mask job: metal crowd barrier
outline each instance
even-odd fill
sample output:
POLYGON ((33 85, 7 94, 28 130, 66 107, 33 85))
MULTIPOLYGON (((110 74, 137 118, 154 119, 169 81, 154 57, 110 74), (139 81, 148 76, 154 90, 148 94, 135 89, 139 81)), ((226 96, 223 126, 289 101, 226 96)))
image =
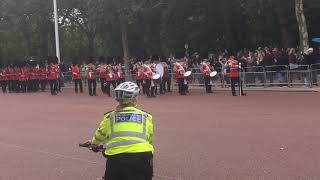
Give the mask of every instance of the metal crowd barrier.
MULTIPOLYGON (((320 62, 319 64, 307 65, 301 65, 279 66, 264 66, 249 67, 242 69, 241 76, 242 81, 244 86, 248 88, 253 87, 265 87, 276 86, 297 87, 301 86, 312 87, 320 83, 320 62)), ((221 68, 223 69, 215 69, 218 73, 217 76, 212 79, 213 83, 213 87, 227 88, 230 87, 230 78, 227 69, 221 68)), ((198 68, 195 68, 191 70, 193 71, 191 78, 188 79, 188 83, 190 87, 204 87, 204 80, 203 76, 198 68)), ((72 72, 64 72, 63 75, 63 80, 66 85, 72 84, 72 72)), ((171 73, 170 69, 171 82, 172 86, 177 86, 175 75, 175 73, 171 73)), ((135 74, 128 73, 128 74, 125 78, 129 81, 135 81, 135 74)), ((87 81, 84 76, 83 80, 85 86, 87 81)), ((99 81, 99 78, 96 79, 99 81)))

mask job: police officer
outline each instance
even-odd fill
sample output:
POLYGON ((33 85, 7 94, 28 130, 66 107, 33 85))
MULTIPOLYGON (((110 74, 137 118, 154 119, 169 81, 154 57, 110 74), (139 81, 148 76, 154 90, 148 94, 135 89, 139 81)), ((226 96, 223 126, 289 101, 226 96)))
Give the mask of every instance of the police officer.
POLYGON ((126 82, 119 85, 116 89, 116 99, 119 103, 116 110, 109 112, 104 115, 103 119, 92 140, 88 141, 83 144, 88 146, 94 149, 100 145, 106 143, 104 154, 107 158, 105 176, 105 180, 151 180, 153 175, 153 156, 154 148, 152 144, 153 134, 153 127, 152 116, 148 113, 139 109, 136 107, 137 99, 140 90, 136 83, 126 82))

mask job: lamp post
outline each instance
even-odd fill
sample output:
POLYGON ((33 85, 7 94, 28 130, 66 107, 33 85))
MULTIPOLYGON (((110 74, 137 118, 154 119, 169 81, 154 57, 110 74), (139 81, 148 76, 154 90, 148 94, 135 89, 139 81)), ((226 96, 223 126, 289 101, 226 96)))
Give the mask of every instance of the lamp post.
POLYGON ((56 57, 58 58, 58 62, 60 65, 60 50, 59 37, 58 22, 57 4, 57 0, 53 0, 54 8, 54 13, 55 29, 55 36, 56 52, 56 57))

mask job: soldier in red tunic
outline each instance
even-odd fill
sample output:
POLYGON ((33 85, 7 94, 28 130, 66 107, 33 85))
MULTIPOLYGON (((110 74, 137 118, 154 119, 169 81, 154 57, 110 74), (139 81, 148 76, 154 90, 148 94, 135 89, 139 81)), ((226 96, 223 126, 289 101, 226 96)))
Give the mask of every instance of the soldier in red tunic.
POLYGON ((147 95, 147 97, 156 97, 155 94, 155 86, 152 81, 153 72, 157 71, 153 68, 151 63, 150 60, 146 60, 143 65, 144 80, 145 84, 145 91, 147 95))
POLYGON ((109 97, 111 97, 111 95, 110 88, 112 84, 114 90, 116 87, 116 75, 114 71, 114 69, 110 63, 108 63, 105 69, 106 73, 105 74, 106 83, 105 84, 106 92, 109 97))
POLYGON ((97 79, 97 71, 96 67, 93 63, 93 60, 90 60, 88 65, 87 66, 87 77, 88 83, 89 95, 92 96, 97 96, 96 90, 97 86, 96 77, 97 79))
POLYGON ((146 90, 143 87, 144 74, 142 64, 142 62, 138 62, 133 65, 133 69, 135 73, 135 77, 136 83, 139 87, 141 89, 143 89, 143 94, 145 94, 144 90, 146 90))
POLYGON ((229 75, 231 79, 231 84, 232 94, 233 96, 237 96, 235 89, 236 84, 238 84, 241 91, 241 95, 246 95, 243 91, 242 82, 240 78, 240 69, 238 61, 235 58, 235 56, 230 56, 229 61, 228 59, 227 63, 230 69, 230 73, 229 75))
POLYGON ((8 85, 9 93, 14 92, 16 88, 16 81, 15 70, 13 66, 14 65, 10 65, 8 68, 7 78, 8 82, 8 85))
POLYGON ((212 90, 212 83, 211 79, 210 74, 214 69, 212 65, 211 67, 209 60, 208 62, 208 59, 204 59, 204 60, 200 65, 200 70, 204 78, 205 82, 206 92, 209 93, 213 93, 212 90))
POLYGON ((78 89, 80 89, 80 93, 83 93, 82 75, 82 73, 80 67, 79 68, 78 64, 74 63, 72 67, 71 68, 72 74, 72 78, 74 82, 75 86, 75 93, 78 93, 79 90, 78 89), (78 87, 79 85, 79 88, 78 87))
POLYGON ((186 95, 186 91, 187 91, 185 83, 186 79, 185 81, 185 77, 184 75, 186 71, 185 70, 182 64, 184 61, 183 56, 178 54, 176 57, 177 61, 175 64, 174 62, 173 69, 175 73, 178 84, 179 90, 180 95, 186 95))
POLYGON ((58 82, 59 72, 58 65, 54 64, 51 62, 48 69, 48 78, 50 86, 51 94, 53 95, 57 95, 58 89, 58 82))
POLYGON ((0 69, 0 83, 3 93, 6 93, 7 91, 7 69, 6 67, 2 67, 4 68, 0 69))
POLYGON ((27 91, 27 87, 29 72, 26 66, 23 66, 21 69, 21 73, 19 78, 19 82, 21 90, 21 92, 26 93, 27 91))
POLYGON ((43 66, 42 66, 39 71, 39 76, 41 91, 44 92, 46 88, 47 83, 48 67, 47 65, 43 66))

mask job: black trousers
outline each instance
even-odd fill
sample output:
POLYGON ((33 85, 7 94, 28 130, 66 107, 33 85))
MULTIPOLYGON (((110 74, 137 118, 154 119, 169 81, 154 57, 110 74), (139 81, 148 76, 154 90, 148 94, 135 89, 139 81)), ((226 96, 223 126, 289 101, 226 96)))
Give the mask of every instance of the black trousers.
POLYGON ((114 80, 112 81, 107 81, 105 86, 106 92, 106 93, 110 98, 111 96, 111 92, 110 90, 111 84, 115 90, 116 86, 116 81, 114 80))
POLYGON ((47 81, 45 78, 44 80, 40 80, 41 91, 44 92, 46 89, 47 81))
POLYGON ((153 174, 153 157, 151 153, 133 153, 131 154, 122 154, 111 156, 107 156, 106 168, 105 175, 105 180, 152 180, 153 174))
POLYGON ((10 80, 8 84, 9 93, 10 92, 16 92, 17 90, 18 81, 16 80, 10 80))
POLYGON ((58 80, 49 80, 51 94, 54 95, 56 95, 58 90, 58 80))
POLYGON ((236 94, 236 90, 235 89, 237 83, 239 86, 240 89, 241 87, 241 91, 243 94, 243 89, 242 84, 243 84, 239 77, 231 77, 231 84, 232 94, 235 95, 236 94))
POLYGON ((90 79, 89 81, 88 79, 88 84, 89 94, 90 96, 97 95, 96 92, 97 84, 96 79, 90 79))
POLYGON ((124 82, 125 82, 125 79, 123 78, 119 78, 121 79, 117 79, 117 85, 119 85, 124 82))
POLYGON ((33 79, 35 80, 31 80, 31 91, 36 92, 39 90, 39 80, 37 79, 33 79))
POLYGON ((152 97, 153 96, 154 98, 155 94, 155 86, 151 87, 151 79, 146 79, 145 82, 145 93, 146 93, 148 97, 152 97))
POLYGON ((143 82, 143 80, 136 80, 136 84, 138 85, 140 89, 142 89, 143 94, 145 94, 144 90, 146 90, 142 87, 144 87, 143 82))
POLYGON ((106 79, 104 78, 100 78, 101 90, 105 95, 106 91, 106 87, 105 85, 106 79))
POLYGON ((184 83, 184 78, 179 78, 177 79, 178 83, 179 92, 181 95, 185 95, 187 90, 186 87, 187 87, 184 83))
POLYGON ((208 77, 205 76, 204 78, 206 91, 207 93, 211 93, 212 91, 212 85, 210 84, 211 80, 211 79, 212 78, 208 77))
POLYGON ((162 81, 160 85, 160 94, 166 92, 171 92, 171 77, 164 77, 163 76, 162 81))
POLYGON ((27 91, 27 81, 19 81, 20 87, 21 92, 26 93, 27 91))
POLYGON ((80 93, 83 93, 83 84, 81 79, 76 79, 78 80, 74 80, 75 89, 75 93, 78 93, 79 90, 77 89, 80 89, 80 93))
POLYGON ((2 92, 5 93, 7 92, 7 86, 8 82, 6 80, 4 81, 0 81, 1 89, 2 87, 2 92))

